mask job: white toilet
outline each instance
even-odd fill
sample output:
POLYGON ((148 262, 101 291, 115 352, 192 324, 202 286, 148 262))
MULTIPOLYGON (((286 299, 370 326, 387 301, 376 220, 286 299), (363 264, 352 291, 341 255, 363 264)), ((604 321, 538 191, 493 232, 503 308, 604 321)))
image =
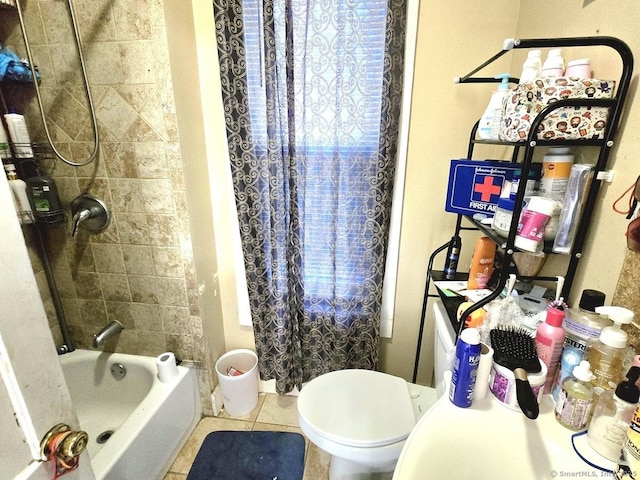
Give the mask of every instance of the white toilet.
MULTIPOLYGON (((436 394, 436 389, 409 383, 398 377, 374 371, 353 369, 336 371, 319 376, 303 386, 297 401, 298 419, 301 430, 317 446, 331 455, 329 480, 365 480, 373 478, 387 478, 383 474, 388 471, 390 478, 406 440, 417 421, 435 402, 441 393, 436 394)), ((445 341, 438 339, 442 325, 436 325, 436 356, 443 355, 452 343, 449 332, 444 332, 445 341)), ((438 361, 436 369, 437 380, 441 378, 443 372, 438 371, 438 365, 445 365, 444 361, 438 361)))

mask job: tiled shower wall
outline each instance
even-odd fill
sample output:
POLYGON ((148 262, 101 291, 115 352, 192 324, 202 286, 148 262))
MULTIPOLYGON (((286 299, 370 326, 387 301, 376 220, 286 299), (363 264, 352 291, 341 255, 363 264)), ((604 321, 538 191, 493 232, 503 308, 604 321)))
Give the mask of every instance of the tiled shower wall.
MULTIPOLYGON (((105 201, 112 213, 111 224, 105 232, 95 235, 83 230, 74 238, 70 237, 68 224, 45 228, 47 247, 72 337, 79 348, 89 348, 93 335, 111 320, 118 320, 126 327, 121 334, 105 344, 104 350, 155 356, 165 351, 173 351, 178 358, 194 362, 198 369, 205 412, 209 412, 209 370, 200 314, 180 151, 161 0, 74 0, 83 43, 86 66, 100 132, 100 155, 98 161, 79 168, 71 167, 58 160, 43 160, 40 165, 56 180, 64 206, 81 193, 88 193, 105 201)), ((66 1, 30 0, 26 4, 26 26, 34 60, 42 75, 41 90, 48 126, 57 150, 77 163, 85 159, 93 147, 93 133, 66 1)), ((47 142, 32 86, 3 86, 3 95, 7 106, 25 115, 33 142, 47 142)), ((33 226, 24 226, 24 231, 56 343, 62 342, 59 327, 38 251, 37 235, 33 226)), ((26 56, 16 10, 0 10, 0 38, 22 57, 26 56)))

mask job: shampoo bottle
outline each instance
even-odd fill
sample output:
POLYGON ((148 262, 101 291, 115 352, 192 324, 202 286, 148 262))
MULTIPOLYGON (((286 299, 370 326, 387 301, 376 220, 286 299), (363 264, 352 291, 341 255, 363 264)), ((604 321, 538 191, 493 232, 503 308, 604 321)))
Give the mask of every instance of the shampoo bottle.
POLYGON ((472 290, 477 289, 483 289, 487 287, 487 284, 493 272, 496 249, 496 244, 488 237, 482 237, 477 240, 472 257, 468 280, 468 289, 472 290))
POLYGON ((640 378, 640 367, 632 366, 626 375, 627 379, 619 383, 615 391, 606 391, 602 393, 596 405, 587 435, 588 442, 595 451, 612 461, 618 461, 627 430, 631 422, 633 413, 640 398, 640 389, 634 384, 640 378))
POLYGON ((633 312, 625 308, 616 306, 602 306, 596 308, 596 312, 606 315, 613 321, 613 326, 604 327, 597 341, 590 345, 587 352, 587 359, 593 367, 593 371, 595 375, 594 385, 602 390, 612 390, 621 380, 623 372, 623 364, 627 351, 627 333, 621 329, 621 325, 631 323, 634 316, 633 312))
POLYGON ((13 144, 16 157, 21 158, 33 158, 33 151, 31 147, 31 139, 23 116, 16 113, 10 113, 4 115, 9 130, 9 134, 13 144))
POLYGON ((57 187, 52 178, 46 175, 39 175, 27 179, 26 184, 29 201, 36 218, 47 223, 57 223, 66 219, 58 193, 57 187))
POLYGON ((562 352, 565 336, 565 332, 562 326, 564 318, 564 311, 554 308, 548 308, 546 318, 537 328, 535 338, 536 347, 539 359, 544 362, 547 367, 547 374, 543 392, 548 394, 551 390, 562 352))
POLYGON ((0 120, 0 159, 7 159, 11 157, 8 137, 6 131, 3 126, 0 120))
POLYGON ((562 385, 562 389, 555 407, 555 416, 558 422, 570 429, 575 431, 584 429, 587 426, 594 397, 594 388, 591 382, 594 378, 588 361, 582 361, 579 365, 575 367, 571 375, 564 380, 562 385))
POLYGON ((493 92, 488 105, 485 110, 480 120, 478 127, 478 135, 481 139, 490 140, 498 140, 503 113, 503 106, 506 96, 509 92, 509 73, 496 76, 497 79, 501 79, 501 82, 496 90, 493 92))
POLYGON ((27 187, 24 181, 18 178, 13 164, 6 164, 4 167, 6 172, 9 185, 12 191, 14 202, 20 223, 25 224, 34 222, 33 214, 27 194, 27 187))
POLYGON ((449 395, 451 402, 459 407, 466 408, 471 406, 477 373, 481 352, 480 335, 478 329, 474 328, 467 328, 462 331, 456 343, 456 349, 449 395))

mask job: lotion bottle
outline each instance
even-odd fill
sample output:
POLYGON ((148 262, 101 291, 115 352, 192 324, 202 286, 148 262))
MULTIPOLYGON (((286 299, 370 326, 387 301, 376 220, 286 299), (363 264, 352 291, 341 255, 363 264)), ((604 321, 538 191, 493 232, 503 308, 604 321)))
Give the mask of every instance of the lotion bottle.
POLYGON ((547 366, 547 374, 544 389, 544 393, 549 393, 552 388, 555 376, 562 353, 565 336, 565 332, 562 326, 564 318, 564 311, 554 308, 548 308, 546 318, 537 328, 535 338, 536 347, 539 359, 547 366))
POLYGON ((503 106, 506 96, 509 92, 509 81, 510 75, 507 73, 494 77, 501 80, 501 82, 491 96, 489 103, 484 112, 480 120, 478 127, 478 135, 481 139, 490 140, 498 140, 503 113, 503 106))
POLYGON ((619 383, 615 391, 606 391, 602 393, 596 405, 587 435, 588 442, 593 449, 603 456, 612 461, 617 461, 620 456, 621 448, 625 438, 626 432, 631 422, 633 413, 640 398, 640 390, 634 383, 640 378, 640 367, 632 366, 627 373, 626 379, 619 383))

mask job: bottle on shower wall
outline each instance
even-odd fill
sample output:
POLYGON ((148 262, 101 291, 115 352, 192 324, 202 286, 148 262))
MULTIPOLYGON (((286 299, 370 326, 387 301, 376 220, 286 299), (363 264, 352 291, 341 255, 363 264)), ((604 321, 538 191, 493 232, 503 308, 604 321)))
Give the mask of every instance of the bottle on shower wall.
POLYGON ((6 131, 0 120, 0 159, 7 159, 11 157, 8 137, 6 131))
POLYGON ((21 158, 33 158, 33 151, 31 147, 31 141, 28 130, 25 123, 24 116, 16 113, 9 113, 4 115, 8 127, 11 140, 13 144, 16 157, 21 158))

